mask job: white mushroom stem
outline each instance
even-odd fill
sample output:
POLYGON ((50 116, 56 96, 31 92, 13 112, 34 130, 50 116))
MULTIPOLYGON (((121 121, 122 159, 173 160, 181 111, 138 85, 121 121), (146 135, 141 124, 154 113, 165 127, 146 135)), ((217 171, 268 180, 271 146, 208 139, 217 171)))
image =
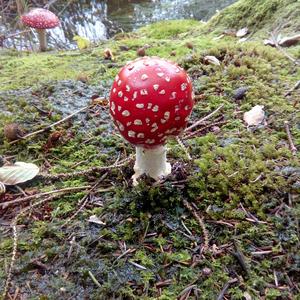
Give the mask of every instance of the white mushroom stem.
POLYGON ((36 29, 37 33, 38 33, 38 37, 40 46, 40 51, 42 52, 47 50, 47 43, 46 30, 44 29, 36 29))
POLYGON ((137 180, 141 175, 145 174, 157 180, 161 177, 169 175, 171 172, 171 165, 167 162, 166 157, 167 150, 165 146, 163 145, 154 148, 148 149, 141 147, 136 147, 136 159, 134 167, 135 174, 132 177, 134 186, 138 184, 137 180))

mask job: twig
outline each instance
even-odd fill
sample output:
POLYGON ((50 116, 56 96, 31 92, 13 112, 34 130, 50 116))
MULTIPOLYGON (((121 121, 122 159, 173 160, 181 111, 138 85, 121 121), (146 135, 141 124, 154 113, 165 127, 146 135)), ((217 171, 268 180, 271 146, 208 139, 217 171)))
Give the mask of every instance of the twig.
POLYGON ((284 122, 287 135, 290 147, 290 149, 293 155, 296 155, 297 151, 297 149, 294 144, 290 130, 289 126, 289 122, 287 121, 284 122))
POLYGON ((204 241, 203 252, 205 252, 208 250, 209 246, 209 241, 208 232, 205 226, 203 219, 199 214, 191 205, 187 200, 183 200, 183 203, 186 208, 187 208, 197 221, 201 228, 203 233, 204 241))
POLYGON ((31 32, 31 30, 30 29, 26 29, 28 30, 21 31, 8 35, 4 36, 4 40, 5 39, 11 38, 25 33, 31 32))
POLYGON ((222 105, 221 105, 215 110, 208 115, 199 120, 187 128, 186 127, 185 132, 189 131, 194 128, 196 127, 205 121, 210 118, 218 112, 224 105, 223 103, 222 105))
POLYGON ((287 91, 284 96, 286 97, 292 93, 294 91, 300 87, 300 79, 294 86, 294 87, 287 91))
POLYGON ((294 58, 281 47, 278 42, 278 37, 276 33, 272 32, 271 34, 271 38, 274 43, 275 47, 284 55, 295 64, 297 65, 299 64, 297 60, 294 58))
POLYGON ((187 147, 186 147, 179 137, 176 137, 176 139, 177 143, 178 143, 185 153, 188 159, 188 160, 192 160, 192 158, 188 151, 187 147))
POLYGON ((223 299, 226 292, 231 284, 235 283, 239 280, 236 278, 232 279, 230 279, 224 286, 219 295, 217 298, 217 300, 221 300, 223 299))
POLYGON ((40 175, 46 180, 53 180, 66 179, 75 177, 80 176, 87 176, 91 174, 106 170, 110 170, 115 168, 119 168, 124 166, 131 161, 134 156, 135 155, 133 155, 120 161, 117 164, 115 163, 109 166, 99 167, 92 167, 86 170, 81 171, 77 171, 68 173, 63 173, 51 175, 40 175))
POLYGON ((17 199, 2 203, 0 203, 0 207, 3 209, 7 208, 7 207, 18 203, 23 202, 30 200, 35 199, 53 194, 60 193, 68 193, 76 191, 84 190, 90 188, 90 186, 88 185, 87 186, 73 187, 65 188, 57 190, 54 190, 47 192, 40 193, 32 195, 17 199))
POLYGON ((20 141, 21 140, 23 140, 40 133, 42 133, 64 122, 68 120, 74 116, 75 115, 91 107, 91 105, 87 106, 86 106, 78 110, 62 119, 41 129, 34 132, 28 134, 22 137, 21 139, 10 142, 9 144, 14 144, 20 141))
POLYGON ((5 299, 7 295, 10 284, 11 284, 12 274, 16 258, 17 250, 18 233, 17 232, 17 223, 20 216, 27 212, 31 209, 40 205, 57 197, 57 195, 52 195, 45 199, 43 199, 25 208, 18 213, 13 220, 11 224, 11 225, 13 232, 13 248, 11 257, 11 261, 9 266, 8 273, 6 280, 2 297, 5 299))
POLYGON ((83 198, 80 202, 82 203, 78 210, 70 217, 68 218, 62 226, 63 227, 65 226, 79 214, 84 208, 90 199, 90 194, 95 191, 95 190, 98 186, 103 180, 107 175, 107 173, 106 173, 101 176, 101 177, 91 188, 88 192, 83 198))
POLYGON ((96 285, 97 286, 100 288, 101 288, 101 285, 89 269, 88 273, 92 280, 96 285))
POLYGON ((196 135, 201 132, 206 130, 214 126, 223 125, 227 123, 227 121, 221 121, 213 123, 212 123, 206 126, 196 130, 197 131, 194 131, 188 134, 186 134, 181 138, 184 140, 188 139, 196 135))

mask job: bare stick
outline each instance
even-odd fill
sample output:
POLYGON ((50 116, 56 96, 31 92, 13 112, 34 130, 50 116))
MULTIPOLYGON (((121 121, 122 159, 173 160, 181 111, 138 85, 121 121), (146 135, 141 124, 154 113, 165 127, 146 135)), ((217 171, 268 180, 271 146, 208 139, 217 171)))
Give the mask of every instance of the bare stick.
POLYGON ((6 298, 10 284, 11 284, 12 274, 16 258, 17 250, 17 243, 18 239, 17 224, 19 217, 30 210, 31 209, 40 205, 57 197, 57 195, 52 195, 45 199, 43 199, 37 202, 32 205, 27 207, 20 211, 13 220, 11 224, 11 225, 13 232, 13 247, 10 265, 9 266, 8 273, 5 284, 3 293, 2 295, 3 299, 7 299, 6 298))
POLYGON ((203 219, 199 214, 191 205, 187 200, 183 200, 183 203, 186 208, 187 208, 197 221, 201 228, 203 233, 204 241, 203 252, 205 252, 208 250, 209 246, 209 241, 208 232, 205 226, 203 219))
POLYGON ((287 121, 284 122, 287 135, 290 147, 290 149, 293 155, 296 155, 297 151, 297 149, 294 144, 290 130, 289 126, 289 122, 287 121))
POLYGON ((18 203, 23 202, 30 200, 35 199, 53 194, 60 193, 68 193, 76 191, 85 190, 91 187, 89 185, 87 186, 73 187, 65 188, 57 190, 54 190, 47 192, 40 193, 32 195, 17 199, 2 203, 0 203, 0 207, 3 209, 7 208, 7 207, 18 203))
POLYGON ((46 131, 68 120, 74 116, 75 115, 91 107, 90 105, 88 106, 86 106, 78 110, 64 118, 58 121, 43 128, 34 132, 28 134, 22 137, 22 139, 13 141, 8 144, 13 144, 19 142, 17 141, 23 140, 35 135, 46 131))
POLYGON ((224 286, 219 295, 217 298, 217 300, 221 300, 223 299, 226 292, 230 286, 232 284, 237 282, 239 280, 236 278, 232 279, 230 279, 224 286))
POLYGON ((189 131, 194 128, 196 127, 205 121, 210 118, 218 112, 224 105, 225 104, 223 104, 218 107, 218 108, 208 115, 199 120, 187 128, 186 127, 185 132, 189 131))
POLYGON ((93 167, 89 169, 81 171, 77 171, 69 173, 63 173, 51 175, 42 175, 43 179, 55 180, 71 178, 78 176, 85 176, 102 171, 106 170, 110 170, 115 168, 119 168, 124 166, 132 160, 134 156, 133 155, 123 160, 122 160, 118 163, 117 164, 115 163, 109 166, 99 167, 93 167))
POLYGON ((286 97, 292 93, 293 91, 297 90, 300 86, 300 79, 294 86, 294 87, 287 91, 285 95, 284 96, 286 97))
POLYGON ((212 123, 206 126, 196 130, 197 131, 194 131, 188 134, 187 133, 181 138, 184 140, 188 139, 196 135, 201 132, 206 130, 214 126, 223 125, 227 123, 227 121, 220 121, 218 122, 212 123))
POLYGON ((81 205, 72 216, 67 219, 62 226, 63 227, 65 226, 79 214, 84 208, 90 199, 90 194, 95 191, 95 190, 98 186, 105 178, 107 175, 107 173, 106 173, 101 176, 101 177, 90 189, 80 202, 82 203, 81 205))
POLYGON ((188 160, 192 160, 192 158, 187 148, 179 137, 176 137, 177 142, 185 153, 188 159, 188 160))
POLYGON ((278 40, 278 35, 273 32, 272 34, 271 32, 271 37, 273 42, 274 42, 276 48, 285 56, 295 64, 297 65, 300 63, 286 51, 279 45, 278 40))

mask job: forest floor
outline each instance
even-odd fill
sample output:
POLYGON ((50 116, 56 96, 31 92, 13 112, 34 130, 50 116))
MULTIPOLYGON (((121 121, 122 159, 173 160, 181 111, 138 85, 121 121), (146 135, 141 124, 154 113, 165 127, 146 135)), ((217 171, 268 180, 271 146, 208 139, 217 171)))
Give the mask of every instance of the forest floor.
POLYGON ((291 36, 300 31, 299 1, 268 0, 264 1, 242 0, 217 15, 205 24, 194 20, 167 21, 144 27, 136 32, 119 34, 108 41, 83 50, 39 53, 1 50, 0 63, 0 144, 1 158, 5 163, 19 161, 32 162, 40 166, 41 174, 28 183, 9 187, 0 197, 0 289, 6 294, 3 299, 257 299, 300 299, 300 246, 299 239, 300 195, 300 153, 291 146, 300 147, 300 89, 293 88, 300 78, 300 44, 286 48, 265 46, 262 39, 270 37, 270 33, 291 36), (131 177, 133 173, 134 149, 119 135, 110 118, 106 99, 115 76, 126 61, 137 58, 137 50, 144 46, 147 55, 164 57, 176 62, 188 72, 193 81, 196 102, 190 121, 190 125, 219 108, 217 112, 193 131, 186 132, 182 140, 189 154, 173 139, 168 142, 168 158, 172 165, 172 174, 157 184, 145 177, 136 188, 132 186, 131 177), (1 128, 10 123, 15 123, 27 134, 48 126, 83 108, 68 120, 32 136, 10 143, 1 128), (265 122, 255 128, 247 128, 242 115, 256 105, 262 105, 266 114, 265 122), (220 36, 224 30, 246 27, 251 31, 246 42, 230 35, 220 36), (113 60, 104 59, 103 51, 110 48, 114 56, 113 60), (221 65, 210 64, 205 56, 214 56, 221 65))

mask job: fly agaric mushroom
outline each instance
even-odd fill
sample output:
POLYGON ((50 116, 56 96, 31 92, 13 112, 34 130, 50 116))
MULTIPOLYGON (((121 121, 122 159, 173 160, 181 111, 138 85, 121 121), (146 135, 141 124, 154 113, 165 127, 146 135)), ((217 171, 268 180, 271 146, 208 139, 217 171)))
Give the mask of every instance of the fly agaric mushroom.
POLYGON ((47 44, 46 29, 54 28, 58 26, 60 22, 57 16, 49 10, 40 8, 36 8, 21 16, 21 20, 23 24, 36 29, 38 36, 40 47, 40 51, 46 51, 47 47, 47 44))
POLYGON ((190 79, 186 72, 174 63, 155 57, 143 57, 129 63, 122 68, 116 77, 111 89, 110 98, 110 112, 115 124, 124 138, 132 144, 136 146, 136 160, 134 168, 133 183, 137 184, 137 178, 144 173, 157 180, 162 176, 166 176, 171 173, 171 166, 166 160, 166 151, 165 142, 169 136, 178 136, 185 128, 194 103, 192 95, 192 84, 190 79))

